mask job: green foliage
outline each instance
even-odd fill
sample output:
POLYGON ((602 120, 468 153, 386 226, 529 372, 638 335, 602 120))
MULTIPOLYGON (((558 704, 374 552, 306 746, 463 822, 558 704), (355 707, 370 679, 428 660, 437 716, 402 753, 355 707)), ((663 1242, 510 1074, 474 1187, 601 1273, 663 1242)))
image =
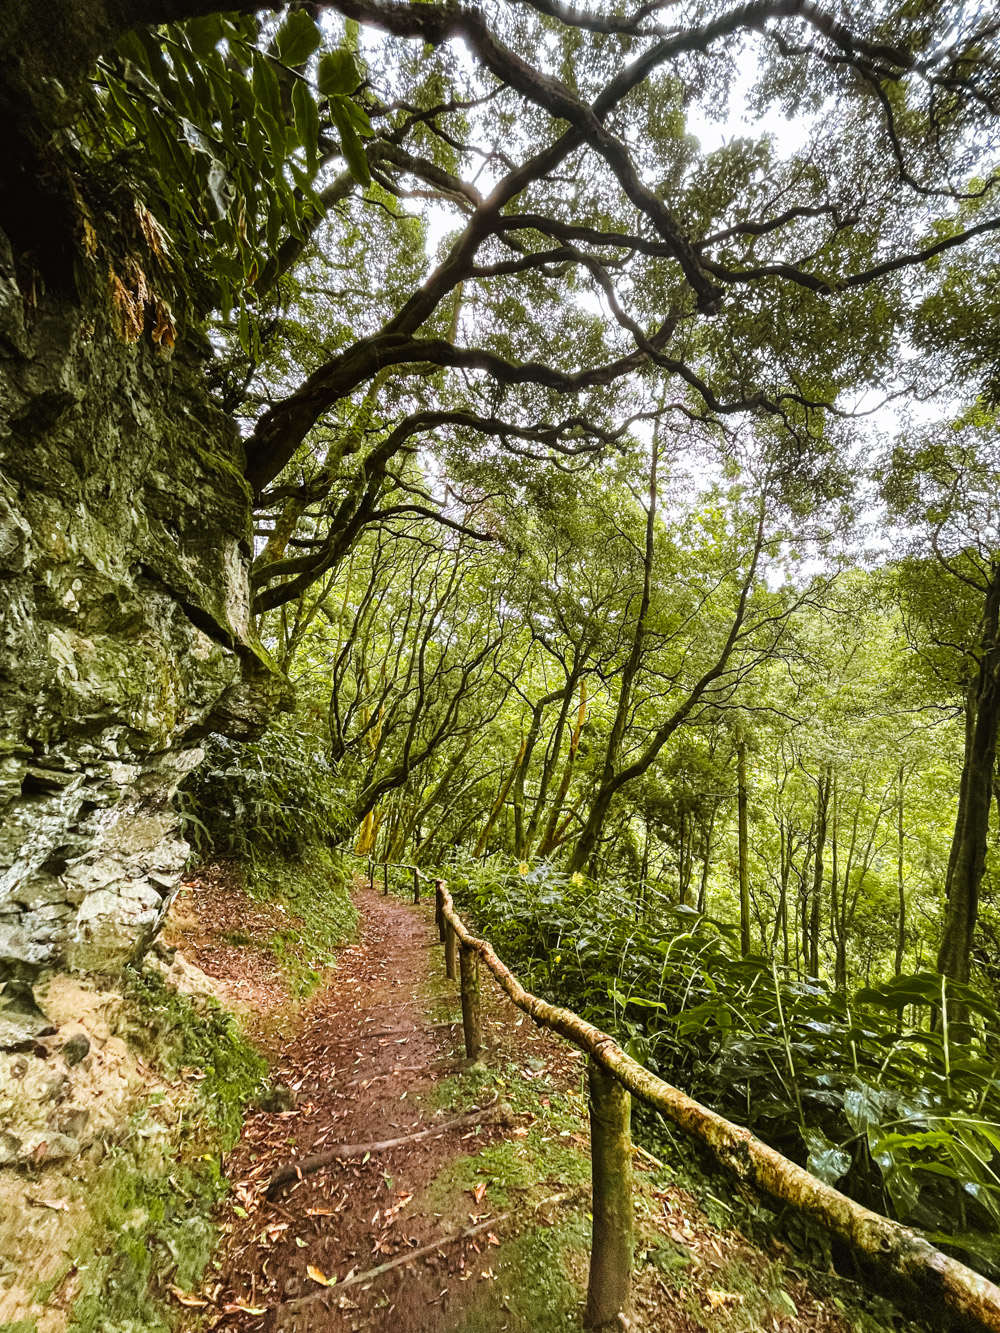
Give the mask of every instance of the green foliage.
POLYGON ((223 1150, 235 1144, 241 1130, 243 1109, 255 1096, 267 1074, 267 1064, 252 1045, 243 1038, 234 1017, 211 999, 197 1003, 175 991, 153 970, 127 972, 124 983, 126 996, 135 1019, 129 1026, 128 1037, 155 1066, 171 1077, 183 1069, 201 1070, 195 1111, 184 1132, 186 1138, 208 1132, 217 1136, 223 1150))
POLYGON ((204 760, 184 781, 177 798, 185 835, 199 855, 213 854, 230 857, 252 868, 259 859, 269 857, 300 858, 310 849, 330 844, 341 836, 348 820, 341 791, 328 765, 319 738, 296 719, 285 718, 276 723, 259 742, 241 744, 216 735, 208 741, 204 760))
POLYGON ((321 157, 337 142, 354 178, 366 186, 371 181, 361 139, 372 134, 367 112, 354 98, 364 78, 353 52, 343 46, 312 60, 324 37, 311 16, 301 9, 288 14, 278 28, 250 15, 215 14, 178 24, 131 32, 99 63, 84 110, 79 145, 93 170, 125 179, 166 232, 161 261, 176 290, 200 295, 202 305, 219 306, 224 322, 236 310, 236 332, 245 352, 260 356, 260 341, 251 309, 259 300, 256 288, 283 238, 305 241, 325 208, 314 187, 321 157))
MULTIPOLYGON (((984 1039, 957 1049, 946 1033, 918 1022, 942 1005, 942 978, 926 971, 847 996, 818 981, 795 981, 762 956, 735 958, 733 927, 637 894, 631 885, 602 886, 541 866, 523 876, 477 870, 453 883, 457 902, 472 909, 479 926, 529 985, 615 1032, 634 1057, 692 1095, 742 1123, 823 1178, 868 1204, 925 1230, 937 1242, 967 1253, 990 1272, 1000 1269, 996 1237, 1000 1214, 1000 1064, 984 1039)), ((948 983, 948 996, 962 998, 992 1031, 999 1017, 974 991, 948 983)))
POLYGON ((266 1062, 240 1034, 233 1017, 211 1001, 194 1001, 169 988, 156 972, 130 972, 125 981, 127 1035, 156 1071, 169 1078, 187 1074, 193 1089, 192 1100, 179 1108, 143 1109, 133 1115, 126 1133, 110 1148, 87 1189, 91 1227, 79 1240, 73 1261, 85 1277, 69 1323, 72 1333, 167 1333, 174 1325, 164 1309, 164 1284, 169 1281, 189 1291, 200 1280, 217 1242, 212 1212, 229 1187, 221 1171, 221 1155, 238 1139, 246 1106, 261 1095, 267 1072, 266 1062))
POLYGON ((248 870, 247 889, 254 897, 289 909, 289 926, 272 934, 268 947, 282 967, 293 993, 301 997, 309 995, 320 984, 323 970, 336 965, 335 950, 354 934, 357 921, 357 911, 347 891, 347 880, 341 857, 327 848, 312 847, 302 861, 273 856, 258 858, 248 870))

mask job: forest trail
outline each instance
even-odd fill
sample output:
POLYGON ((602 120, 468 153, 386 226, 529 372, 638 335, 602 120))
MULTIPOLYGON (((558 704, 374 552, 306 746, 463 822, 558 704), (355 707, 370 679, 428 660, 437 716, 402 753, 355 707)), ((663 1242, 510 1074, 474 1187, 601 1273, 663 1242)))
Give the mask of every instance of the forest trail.
MULTIPOLYGON (((457 985, 446 980, 430 904, 409 905, 355 881, 360 930, 321 989, 297 1008, 261 953, 277 908, 260 908, 237 887, 202 877, 174 923, 173 942, 250 1007, 249 1022, 295 1105, 252 1113, 225 1169, 234 1189, 219 1211, 223 1234, 215 1280, 205 1283, 188 1327, 281 1333, 333 1333, 382 1327, 395 1333, 557 1333, 579 1328, 586 1285, 589 1238, 589 1135, 581 1055, 552 1034, 536 1029, 494 986, 483 986, 486 1049, 482 1063, 470 1067, 463 1055, 457 985), (454 1121, 468 1112, 470 1119, 443 1132, 327 1166, 266 1194, 274 1170, 341 1144, 376 1144, 454 1121)), ((852 1326, 790 1266, 782 1245, 765 1254, 717 1216, 714 1224, 675 1175, 639 1152, 635 1161, 638 1264, 634 1329, 671 1333, 846 1333, 852 1326)))

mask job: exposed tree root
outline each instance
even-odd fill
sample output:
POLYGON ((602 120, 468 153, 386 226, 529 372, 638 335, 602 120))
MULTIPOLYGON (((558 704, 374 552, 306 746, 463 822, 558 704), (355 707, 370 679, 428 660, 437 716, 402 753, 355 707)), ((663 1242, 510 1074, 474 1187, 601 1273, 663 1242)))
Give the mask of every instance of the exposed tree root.
POLYGON ((452 1129, 479 1123, 498 1100, 498 1093, 488 1104, 447 1122, 404 1136, 382 1141, 356 1144, 338 1144, 326 1149, 321 1153, 279 1167, 271 1177, 266 1193, 269 1199, 284 1184, 320 1170, 338 1160, 348 1160, 385 1151, 421 1140, 438 1136, 452 1129))
MULTIPOLYGON (((446 1246, 470 1239, 496 1228, 514 1217, 514 1212, 507 1212, 422 1246, 405 1251, 385 1263, 361 1273, 356 1273, 335 1284, 336 1291, 357 1284, 369 1282, 398 1267, 440 1251, 446 1246)), ((271 1314, 279 1308, 289 1310, 320 1300, 334 1289, 325 1287, 307 1295, 280 1302, 269 1308, 271 1314)), ((541 1200, 534 1207, 533 1212, 537 1214, 541 1209, 575 1201, 587 1190, 579 1189, 560 1193, 541 1200)))

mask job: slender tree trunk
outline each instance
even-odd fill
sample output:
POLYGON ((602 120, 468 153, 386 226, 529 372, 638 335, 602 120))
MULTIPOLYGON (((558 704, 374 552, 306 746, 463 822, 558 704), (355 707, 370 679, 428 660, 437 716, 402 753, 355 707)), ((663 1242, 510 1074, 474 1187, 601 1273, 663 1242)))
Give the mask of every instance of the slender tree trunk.
POLYGON ((705 833, 704 851, 701 876, 699 888, 697 910, 704 915, 706 909, 707 887, 710 871, 714 831, 717 809, 713 807, 705 833))
POLYGON ((488 838, 501 811, 524 759, 527 742, 526 737, 522 742, 512 769, 506 781, 502 786, 496 799, 490 811, 486 822, 475 847, 473 854, 473 859, 478 859, 484 851, 488 838))
POLYGON ((736 742, 738 811, 738 864, 741 942, 741 956, 746 957, 751 951, 751 928, 748 859, 747 794, 746 773, 746 746, 744 737, 740 732, 736 742))
MULTIPOLYGON (((998 619, 1000 615, 1000 566, 993 571, 985 601, 980 639, 979 665, 970 724, 967 728, 959 807, 948 870, 943 930, 937 960, 938 971, 958 982, 967 983, 970 979, 973 942, 978 913, 980 886, 985 866, 998 726, 1000 722, 1000 644, 998 640, 998 619)), ((962 1038, 957 1026, 966 1024, 966 1007, 956 1003, 947 1012, 953 1035, 962 1038)))
POLYGON ((780 907, 783 956, 783 964, 787 969, 790 959, 790 952, 788 906, 788 884, 792 866, 793 847, 792 843, 793 835, 790 821, 787 831, 783 836, 783 845, 781 895, 780 907))
POLYGON ((901 763, 898 774, 897 831, 897 889, 899 906, 894 971, 897 977, 901 975, 906 942, 906 902, 904 880, 904 794, 905 788, 904 769, 901 763))
POLYGON ((525 796, 525 780, 530 767, 533 752, 539 736, 545 707, 559 700, 563 694, 562 689, 550 693, 532 704, 531 720, 525 740, 522 762, 517 769, 515 781, 512 790, 512 802, 514 814, 514 830, 515 854, 518 859, 526 857, 528 838, 534 836, 534 828, 526 830, 524 818, 525 796))
POLYGON ((523 857, 531 855, 547 803, 549 789, 561 755, 563 737, 580 676, 582 672, 582 651, 575 659, 567 679, 565 688, 559 692, 560 706, 551 740, 544 759, 538 793, 534 801, 524 838, 523 857))
POLYGON ((577 721, 572 734, 568 753, 561 781, 544 835, 538 849, 538 856, 543 857, 549 855, 558 843, 558 823, 566 796, 568 792, 587 710, 587 697, 586 680, 580 680, 580 698, 577 721))
POLYGON ((831 857, 830 900, 830 936, 835 950, 835 987, 840 988, 840 970, 843 929, 839 911, 839 862, 838 823, 839 807, 838 776, 835 771, 832 779, 831 800, 830 841, 831 857))
POLYGON ((814 978, 819 976, 819 956, 820 910, 824 872, 824 852, 827 835, 827 828, 832 779, 830 765, 826 765, 821 771, 817 800, 817 826, 814 857, 814 873, 807 920, 804 924, 804 935, 807 975, 814 978))

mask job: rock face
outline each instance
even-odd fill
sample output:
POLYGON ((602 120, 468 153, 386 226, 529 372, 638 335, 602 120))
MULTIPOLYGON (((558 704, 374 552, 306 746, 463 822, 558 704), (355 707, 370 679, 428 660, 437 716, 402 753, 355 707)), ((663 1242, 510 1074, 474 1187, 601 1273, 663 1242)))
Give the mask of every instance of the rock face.
POLYGON ((187 854, 170 800, 180 778, 200 758, 196 739, 210 727, 237 736, 251 734, 265 716, 275 691, 254 642, 248 594, 251 507, 236 430, 203 390, 204 345, 162 354, 147 337, 123 344, 96 264, 72 290, 46 292, 26 284, 27 263, 0 231, 0 978, 31 980, 46 968, 113 969, 148 944, 163 917, 187 854))

